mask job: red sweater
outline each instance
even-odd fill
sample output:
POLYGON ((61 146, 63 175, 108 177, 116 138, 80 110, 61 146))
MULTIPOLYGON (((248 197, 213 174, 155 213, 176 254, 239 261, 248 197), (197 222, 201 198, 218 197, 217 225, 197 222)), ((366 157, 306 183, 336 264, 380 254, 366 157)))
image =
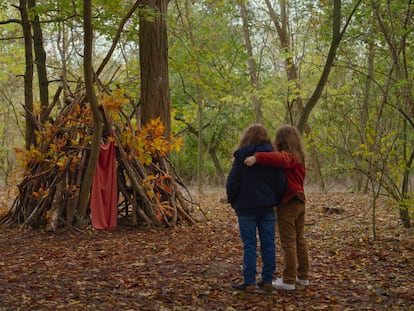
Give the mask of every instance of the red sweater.
POLYGON ((256 157, 256 163, 259 164, 271 166, 284 169, 285 171, 287 182, 287 188, 284 195, 283 194, 282 203, 286 203, 294 197, 296 196, 305 202, 304 181, 306 173, 306 169, 304 164, 299 163, 298 158, 293 154, 287 152, 281 151, 283 152, 257 152, 253 155, 256 157))

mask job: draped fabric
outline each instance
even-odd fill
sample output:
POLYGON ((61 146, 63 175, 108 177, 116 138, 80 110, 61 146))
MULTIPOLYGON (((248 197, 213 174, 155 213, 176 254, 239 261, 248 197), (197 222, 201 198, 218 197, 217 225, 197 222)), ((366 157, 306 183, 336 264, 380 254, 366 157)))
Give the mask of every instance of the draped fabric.
POLYGON ((111 140, 100 146, 98 162, 96 168, 92 188, 90 205, 91 213, 92 226, 97 229, 115 229, 117 221, 117 185, 116 166, 114 142, 111 140))

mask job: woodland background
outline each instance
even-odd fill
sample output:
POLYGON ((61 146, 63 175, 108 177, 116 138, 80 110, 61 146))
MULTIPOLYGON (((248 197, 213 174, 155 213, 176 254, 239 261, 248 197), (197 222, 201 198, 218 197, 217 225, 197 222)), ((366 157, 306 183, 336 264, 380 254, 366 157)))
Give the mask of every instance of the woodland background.
MULTIPOLYGON (((255 122, 262 122, 273 135, 280 124, 289 123, 297 125, 304 134, 308 153, 308 184, 322 192, 335 190, 369 192, 375 197, 382 193, 392 198, 405 226, 409 226, 412 209, 412 179, 414 111, 412 82, 413 56, 409 51, 413 38, 413 6, 411 1, 252 1, 98 1, 93 1, 92 18, 94 39, 92 61, 104 90, 121 89, 134 105, 140 104, 142 89, 140 56, 148 47, 144 39, 139 40, 139 16, 145 15, 149 22, 155 16, 147 4, 163 7, 162 17, 167 22, 169 88, 172 134, 185 140, 181 152, 171 152, 171 160, 179 176, 202 191, 204 185, 223 184, 232 160, 232 154, 244 128, 255 122)), ((6 186, 16 183, 16 149, 23 147, 29 108, 35 115, 47 101, 51 107, 50 117, 54 118, 69 99, 82 87, 84 43, 82 1, 22 1, 0 1, 1 50, 0 61, 0 109, 1 153, 0 176, 6 186), (28 51, 34 59, 31 80, 33 90, 31 95, 24 91, 27 79, 28 51), (29 35, 33 33, 33 49, 26 46, 27 30, 22 22, 24 14, 28 15, 29 35), (57 97, 52 106, 52 93, 57 97), (62 93, 54 93, 61 87, 62 93)))
MULTIPOLYGON (((122 159, 128 159, 139 170, 143 168, 150 170, 140 182, 154 182, 152 155, 136 152, 150 146, 174 167, 171 174, 191 188, 193 218, 170 228, 148 226, 120 218, 118 231, 95 231, 89 225, 67 223, 53 234, 24 227, 14 228, 2 227, 0 238, 0 309, 98 309, 129 308, 133 310, 291 310, 320 309, 413 310, 413 249, 411 222, 413 215, 414 106, 413 97, 413 5, 411 0, 257 1, 220 0, 84 1, 0 0, 0 145, 1 215, 6 214, 13 201, 28 202, 36 209, 53 206, 45 185, 35 184, 22 190, 26 182, 47 175, 53 182, 61 177, 61 169, 67 169, 67 180, 73 179, 69 157, 74 150, 86 150, 102 122, 96 122, 95 108, 104 107, 119 137, 118 148, 135 146, 122 159), (223 185, 242 132, 249 124, 262 122, 273 136, 278 126, 284 123, 295 124, 303 134, 307 152, 306 190, 309 194, 307 226, 313 264, 312 287, 291 293, 276 292, 248 297, 229 291, 229 283, 240 280, 241 249, 234 213, 225 202, 223 185), (163 78, 160 89, 154 92, 151 74, 158 69, 163 78), (172 147, 163 140, 163 129, 183 144, 172 147), (70 140, 58 131, 74 120, 70 140), (149 132, 157 132, 159 136, 146 139, 149 132), (134 133, 125 130, 120 124, 134 128, 134 133), (165 128, 155 121, 160 116, 165 128), (203 195, 212 185, 215 191, 203 195)), ((172 194, 168 175, 159 175, 165 183, 156 184, 167 196, 172 194)), ((168 222, 176 224, 177 217, 168 215, 171 205, 158 207, 168 222)), ((73 191, 71 182, 52 191, 73 191)), ((43 219, 50 217, 50 209, 38 214, 43 219)), ((128 161, 119 161, 127 171, 128 161)), ((27 205, 19 205, 23 215, 27 205)))

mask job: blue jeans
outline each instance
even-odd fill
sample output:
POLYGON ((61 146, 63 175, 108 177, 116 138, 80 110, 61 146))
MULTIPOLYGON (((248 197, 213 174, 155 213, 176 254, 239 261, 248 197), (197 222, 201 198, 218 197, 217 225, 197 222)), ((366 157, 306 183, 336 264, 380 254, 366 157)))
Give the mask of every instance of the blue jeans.
POLYGON ((256 227, 258 230, 261 255, 263 266, 261 279, 266 283, 271 283, 275 270, 275 251, 275 216, 274 212, 267 212, 256 215, 238 215, 239 228, 240 234, 243 244, 243 271, 244 283, 249 284, 256 284, 256 274, 257 248, 256 227))

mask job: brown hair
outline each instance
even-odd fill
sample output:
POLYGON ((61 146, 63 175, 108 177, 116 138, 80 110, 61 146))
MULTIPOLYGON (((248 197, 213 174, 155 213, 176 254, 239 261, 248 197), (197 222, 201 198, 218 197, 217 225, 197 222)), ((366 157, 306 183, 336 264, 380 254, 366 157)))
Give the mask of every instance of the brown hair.
POLYGON ((271 140, 269 135, 265 127, 261 124, 252 124, 246 129, 245 130, 243 134, 238 148, 240 148, 248 145, 255 144, 266 143, 271 144, 271 140))
POLYGON ((285 151, 296 155, 300 163, 305 163, 305 154, 302 139, 300 134, 298 130, 294 126, 290 125, 283 125, 277 130, 274 144, 277 151, 285 151))

